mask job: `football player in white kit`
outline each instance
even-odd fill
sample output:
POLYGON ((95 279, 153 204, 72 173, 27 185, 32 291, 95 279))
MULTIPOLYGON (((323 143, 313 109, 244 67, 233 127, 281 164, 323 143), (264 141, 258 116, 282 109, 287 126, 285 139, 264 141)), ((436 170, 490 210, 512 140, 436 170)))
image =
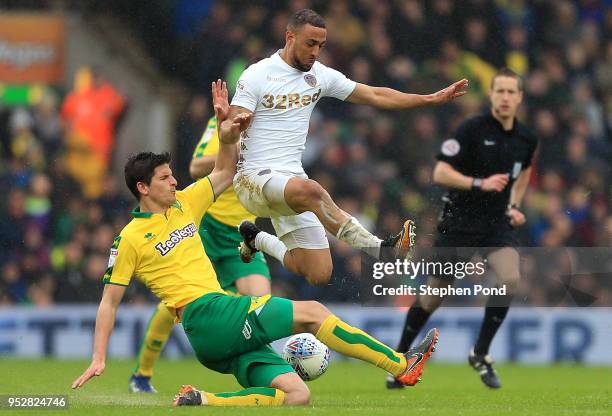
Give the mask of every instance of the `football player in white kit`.
POLYGON ((317 58, 326 41, 325 20, 313 10, 305 9, 294 13, 287 26, 285 47, 273 55, 250 66, 241 75, 232 101, 228 118, 219 128, 220 141, 234 142, 239 131, 231 122, 240 113, 252 117, 249 128, 241 134, 238 168, 234 181, 234 188, 241 203, 251 212, 260 217, 271 218, 277 237, 259 230, 254 224, 244 221, 239 228, 245 240, 240 249, 243 260, 248 262, 254 252, 260 250, 278 259, 289 271, 305 277, 309 283, 316 285, 326 284, 331 277, 332 262, 325 230, 353 247, 363 250, 376 258, 406 258, 414 247, 415 227, 411 220, 407 220, 398 234, 382 240, 370 233, 353 217, 339 208, 321 185, 306 176, 301 162, 311 115, 317 102, 324 97, 332 97, 358 104, 367 104, 384 109, 407 109, 444 103, 465 94, 468 81, 463 79, 440 91, 429 95, 408 94, 388 88, 370 86, 354 82, 337 71, 317 62, 317 58))

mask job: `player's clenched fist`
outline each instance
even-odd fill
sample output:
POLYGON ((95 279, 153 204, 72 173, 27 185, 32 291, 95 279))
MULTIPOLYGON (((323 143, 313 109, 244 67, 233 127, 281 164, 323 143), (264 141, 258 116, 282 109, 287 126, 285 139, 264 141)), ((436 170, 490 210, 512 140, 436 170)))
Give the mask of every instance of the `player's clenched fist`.
POLYGON ((510 220, 511 226, 515 227, 523 225, 526 221, 525 215, 519 210, 516 208, 512 207, 508 210, 507 215, 510 220))

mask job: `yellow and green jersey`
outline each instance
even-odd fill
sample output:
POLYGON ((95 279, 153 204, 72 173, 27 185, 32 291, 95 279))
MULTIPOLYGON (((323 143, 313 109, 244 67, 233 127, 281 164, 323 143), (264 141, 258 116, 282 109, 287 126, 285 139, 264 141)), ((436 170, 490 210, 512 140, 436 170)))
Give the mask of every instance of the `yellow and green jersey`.
POLYGON ((114 242, 111 252, 108 268, 103 278, 104 284, 115 284, 127 286, 134 275, 139 279, 170 309, 179 308, 206 294, 215 292, 224 293, 218 282, 214 269, 204 250, 198 231, 201 219, 206 211, 215 200, 212 185, 209 178, 203 178, 181 191, 176 192, 176 202, 163 214, 141 212, 138 208, 132 212, 134 217, 123 229, 114 242))
MULTIPOLYGON (((236 227, 244 220, 254 222, 256 217, 244 208, 236 196, 233 186, 230 186, 218 197, 216 202, 205 212, 216 220, 231 227, 236 227)), ((209 121, 207 126, 193 154, 193 159, 205 156, 218 154, 219 148, 219 142, 216 117, 212 117, 209 121)))

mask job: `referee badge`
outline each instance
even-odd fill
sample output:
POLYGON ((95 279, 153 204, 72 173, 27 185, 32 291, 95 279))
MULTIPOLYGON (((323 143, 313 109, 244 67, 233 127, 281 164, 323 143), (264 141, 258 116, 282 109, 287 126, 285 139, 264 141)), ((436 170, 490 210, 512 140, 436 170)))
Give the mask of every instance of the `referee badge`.
POLYGON ((316 77, 314 75, 310 74, 306 74, 304 77, 305 82, 311 87, 315 87, 317 83, 316 77))
POLYGON ((459 153, 460 149, 460 145, 459 143, 456 139, 452 138, 448 139, 442 143, 441 149, 441 153, 446 156, 451 157, 455 156, 459 153))

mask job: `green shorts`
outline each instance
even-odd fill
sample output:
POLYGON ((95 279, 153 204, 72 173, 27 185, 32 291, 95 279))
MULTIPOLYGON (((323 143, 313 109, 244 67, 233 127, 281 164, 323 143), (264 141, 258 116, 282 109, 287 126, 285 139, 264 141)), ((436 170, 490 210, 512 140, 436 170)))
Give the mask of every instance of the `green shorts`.
POLYGON ((242 237, 235 227, 230 226, 220 222, 208 214, 205 214, 200 225, 199 232, 201 238, 206 252, 212 263, 221 286, 224 290, 236 293, 235 281, 240 278, 253 274, 259 274, 271 279, 266 260, 262 253, 258 251, 250 263, 244 263, 240 258, 238 248, 242 240, 242 237))
POLYGON ((273 341, 291 335, 293 323, 293 306, 290 300, 268 295, 260 297, 232 296, 216 293, 209 293, 192 302, 186 306, 182 318, 183 327, 197 358, 204 366, 220 373, 233 374, 243 387, 268 387, 276 376, 293 371, 292 367, 268 345, 273 341))

